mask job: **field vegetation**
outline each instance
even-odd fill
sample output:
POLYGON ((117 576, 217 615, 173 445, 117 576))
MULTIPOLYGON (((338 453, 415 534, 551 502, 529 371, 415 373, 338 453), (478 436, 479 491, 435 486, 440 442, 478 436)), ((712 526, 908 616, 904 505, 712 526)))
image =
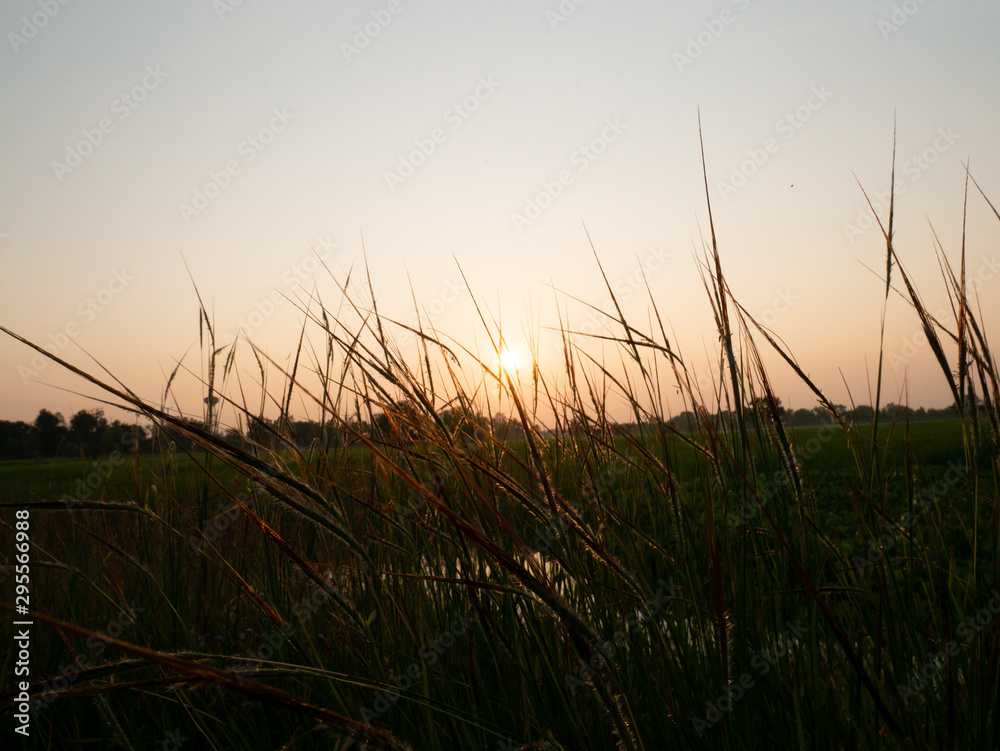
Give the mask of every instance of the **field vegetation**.
MULTIPOLYGON (((564 369, 557 377, 528 366, 521 377, 491 362, 504 348, 504 334, 484 310, 480 321, 494 352, 467 365, 473 354, 436 331, 415 328, 420 357, 405 360, 369 286, 363 297, 343 278, 340 311, 309 306, 285 387, 260 405, 248 405, 231 386, 234 354, 216 344, 210 318, 202 308, 205 414, 194 421, 142 400, 112 380, 55 359, 151 426, 161 450, 146 453, 126 436, 113 454, 0 464, 5 526, 13 539, 13 506, 32 511, 33 748, 460 749, 994 749, 1000 736, 1000 617, 997 369, 975 300, 966 295, 964 249, 938 255, 955 318, 943 321, 929 315, 894 246, 892 210, 886 227, 885 297, 906 296, 956 405, 950 421, 916 422, 908 409, 883 409, 881 352, 868 413, 835 404, 769 330, 755 322, 730 293, 713 228, 700 267, 718 338, 717 382, 703 391, 668 335, 667 312, 650 297, 650 328, 616 315, 606 321, 624 368, 591 358, 562 323, 564 369), (794 428, 763 364, 765 351, 814 393, 822 424, 794 428), (315 408, 313 436, 296 431, 292 396, 315 408), (242 427, 227 434, 216 423, 222 406, 241 414, 242 427), (606 408, 612 396, 626 399, 632 419, 615 423, 606 408), (684 410, 668 410, 666 392, 680 392, 684 410)), ((15 688, 2 691, 8 728, 15 688)))

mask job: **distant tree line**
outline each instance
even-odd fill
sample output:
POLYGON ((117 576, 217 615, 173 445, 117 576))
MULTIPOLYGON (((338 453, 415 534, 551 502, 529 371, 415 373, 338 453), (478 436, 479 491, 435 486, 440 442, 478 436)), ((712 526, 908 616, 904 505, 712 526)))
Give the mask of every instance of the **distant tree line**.
MULTIPOLYGON (((879 422, 906 421, 936 421, 957 419, 959 412, 955 405, 940 409, 912 408, 894 403, 889 403, 879 410, 879 422)), ((830 423, 833 419, 829 412, 823 407, 789 410, 782 406, 780 398, 777 403, 782 423, 789 426, 798 427, 817 426, 830 423)), ((871 405, 859 405, 853 408, 842 405, 834 405, 847 421, 858 425, 871 424, 875 411, 871 405)), ((697 415, 689 410, 672 417, 667 423, 673 428, 682 432, 689 432, 697 429, 698 422, 697 415)), ((728 410, 709 415, 709 419, 724 429, 731 428, 738 423, 736 413, 728 410)), ((766 405, 759 400, 755 411, 771 412, 766 405)))
MULTIPOLYGON (((252 418, 244 433, 230 427, 221 436, 235 446, 245 442, 268 449, 279 449, 293 445, 302 448, 317 446, 328 449, 360 444, 362 436, 375 442, 397 443, 422 440, 422 432, 428 418, 411 402, 400 402, 386 412, 375 413, 370 420, 356 418, 332 421, 325 424, 309 421, 252 418)), ((519 423, 498 414, 491 419, 477 413, 467 414, 455 409, 446 409, 436 414, 441 426, 457 442, 470 441, 492 430, 499 440, 518 440, 524 438, 524 432, 519 423)))
POLYGON ((0 420, 0 459, 24 459, 85 456, 89 457, 104 456, 116 451, 132 451, 136 449, 146 454, 153 450, 153 441, 149 431, 140 426, 126 423, 116 420, 109 422, 105 417, 102 410, 82 410, 73 415, 68 423, 61 413, 41 409, 33 423, 0 420))
MULTIPOLYGON (((0 420, 0 460, 81 457, 94 458, 120 452, 200 451, 201 447, 188 435, 174 427, 152 429, 115 420, 109 422, 102 410, 80 410, 67 421, 61 413, 41 409, 32 423, 0 420)), ((415 405, 405 402, 394 406, 390 413, 375 413, 370 420, 358 419, 336 420, 325 423, 280 419, 250 418, 243 431, 232 428, 209 431, 233 445, 251 445, 270 450, 281 450, 293 445, 302 448, 318 446, 327 449, 360 444, 362 436, 377 442, 390 442, 420 440, 419 427, 427 418, 419 414, 415 405)), ((490 430, 501 440, 523 440, 524 434, 520 424, 499 414, 491 420, 478 413, 466 414, 454 409, 446 409, 437 414, 443 428, 459 442, 469 440, 490 430)), ((194 419, 183 419, 191 428, 205 431, 205 422, 194 419)))
MULTIPOLYGON (((41 409, 33 423, 0 420, 0 460, 85 456, 89 458, 108 455, 115 451, 150 453, 168 448, 194 451, 199 449, 193 440, 174 429, 156 431, 116 420, 109 422, 101 410, 81 410, 66 421, 62 414, 41 409)), ((361 435, 376 440, 420 440, 413 427, 427 418, 408 412, 417 409, 415 405, 404 403, 395 407, 390 414, 378 413, 369 420, 340 420, 323 424, 310 421, 251 419, 244 433, 231 427, 219 435, 234 446, 248 443, 276 451, 294 445, 302 448, 317 446, 327 449, 358 444, 361 435)), ((441 423, 457 442, 490 432, 500 440, 521 440, 525 435, 519 422, 497 414, 491 419, 477 413, 469 414, 448 408, 437 415, 441 423)), ((934 421, 955 419, 959 414, 955 406, 938 409, 912 408, 890 402, 879 411, 880 421, 934 421)), ((822 408, 787 410, 777 400, 782 423, 796 427, 816 426, 829 423, 832 417, 822 408)), ((871 423, 875 410, 867 404, 852 408, 836 405, 847 420, 860 424, 871 423)), ((698 418, 694 412, 684 411, 667 421, 668 426, 682 433, 698 430, 698 418)), ((737 424, 737 415, 729 410, 707 415, 721 429, 730 429, 737 424)), ((625 432, 639 431, 639 425, 619 425, 625 432)), ((187 420, 192 427, 204 430, 204 422, 187 420)))

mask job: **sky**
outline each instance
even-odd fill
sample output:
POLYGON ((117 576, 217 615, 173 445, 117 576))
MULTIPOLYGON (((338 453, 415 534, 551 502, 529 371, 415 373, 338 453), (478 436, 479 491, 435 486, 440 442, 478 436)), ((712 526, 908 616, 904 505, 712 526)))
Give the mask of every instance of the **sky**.
MULTIPOLYGON (((180 409, 196 415, 202 407, 197 285, 222 343, 240 331, 279 363, 293 354, 304 318, 293 302, 316 290, 331 311, 340 310, 338 287, 318 259, 340 279, 368 264, 381 315, 410 323, 416 301, 426 321, 471 349, 489 346, 473 303, 502 322, 511 347, 524 349, 535 339, 542 368, 559 369, 558 315, 575 330, 611 333, 577 298, 604 310, 610 301, 590 241, 630 318, 647 323, 651 293, 691 368, 708 373, 719 345, 697 266, 708 224, 699 139, 699 113, 712 211, 725 273, 736 299, 782 337, 806 372, 839 403, 870 403, 878 354, 885 247, 861 188, 877 199, 889 188, 894 132, 896 141, 896 249, 933 312, 947 305, 935 255, 934 232, 953 263, 960 255, 966 166, 996 206, 1000 200, 1000 4, 983 0, 908 0, 904 2, 745 0, 669 4, 628 0, 383 1, 346 3, 191 0, 181 3, 89 3, 82 0, 10 0, 0 10, 0 286, 0 324, 89 370, 104 367, 138 394, 157 403, 178 360, 186 367, 172 385, 180 409)), ((6 336, 0 340, 0 419, 31 421, 41 407, 69 414, 96 406, 93 389, 6 336)), ((886 311, 886 400, 940 408, 952 400, 907 301, 893 294, 886 311)), ((973 189, 967 218, 967 269, 989 334, 1000 324, 1000 222, 973 189)), ((772 381, 787 406, 812 408, 816 400, 772 357, 772 381)), ((245 385, 259 377, 242 366, 245 385)))

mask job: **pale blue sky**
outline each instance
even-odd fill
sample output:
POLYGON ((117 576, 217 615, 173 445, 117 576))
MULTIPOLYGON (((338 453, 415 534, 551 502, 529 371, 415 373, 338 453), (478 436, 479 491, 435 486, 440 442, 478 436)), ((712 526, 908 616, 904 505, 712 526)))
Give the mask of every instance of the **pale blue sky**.
MULTIPOLYGON (((648 278, 661 310, 674 324, 687 358, 697 365, 714 345, 710 314, 691 255, 706 222, 696 115, 701 111, 716 226, 731 286, 748 309, 769 318, 809 372, 840 401, 847 401, 840 371, 860 402, 868 402, 865 366, 876 358, 881 284, 864 266, 885 267, 878 230, 854 231, 864 204, 853 173, 874 192, 887 188, 894 116, 897 123, 898 249, 934 308, 941 300, 928 218, 953 259, 958 251, 965 159, 995 204, 1000 198, 1000 46, 1000 4, 973 0, 895 3, 765 1, 668 4, 645 2, 363 2, 343 4, 246 0, 219 18, 227 0, 178 3, 59 3, 11 1, 0 12, 0 151, 1 323, 41 343, 65 331, 139 393, 155 399, 176 359, 197 341, 197 303, 184 266, 185 258, 222 332, 233 331, 275 292, 294 295, 296 282, 314 284, 304 264, 319 239, 330 246, 329 263, 338 270, 360 260, 362 230, 382 312, 410 320, 408 277, 439 328, 472 343, 468 297, 453 295, 457 256, 477 294, 516 331, 529 307, 537 323, 556 324, 549 283, 600 306, 607 297, 580 221, 586 222, 612 282, 625 280, 643 259, 666 258, 648 278), (399 185, 385 176, 437 132, 434 151, 399 185), (511 217, 565 176, 549 208, 528 225, 511 217), (224 188, 196 216, 182 209, 230 164, 224 188), (53 165, 99 130, 101 142, 71 171, 53 165), (754 154, 761 163, 738 189, 724 187, 754 154), (358 52, 346 51, 366 26, 379 32, 358 52), (262 130, 269 143, 256 148, 247 139, 262 130), (597 138, 593 161, 579 151, 597 138), (133 109, 121 99, 138 87, 133 109), (575 7, 563 22, 551 14, 575 7)), ((71 413, 90 404, 39 382, 82 387, 52 366, 26 378, 31 356, 22 346, 0 340, 0 419, 32 419, 42 406, 71 413)), ((980 289, 987 326, 1000 322, 993 268, 1000 227, 977 196, 971 202, 968 270, 984 275, 980 289)), ((925 346, 887 373, 890 393, 909 375, 911 403, 940 407, 949 398, 925 346)), ((301 318, 287 303, 253 328, 252 337, 280 360, 294 347, 301 318)), ((903 352, 918 326, 904 303, 889 309, 887 351, 903 352)), ((795 406, 813 407, 806 393, 775 367, 777 388, 795 406)), ((186 409, 199 409, 194 381, 178 387, 186 409)), ((637 292, 626 303, 644 321, 646 306, 637 292)), ((60 350, 76 363, 87 359, 71 346, 60 350)), ((335 303, 334 286, 322 279, 323 296, 335 303)))

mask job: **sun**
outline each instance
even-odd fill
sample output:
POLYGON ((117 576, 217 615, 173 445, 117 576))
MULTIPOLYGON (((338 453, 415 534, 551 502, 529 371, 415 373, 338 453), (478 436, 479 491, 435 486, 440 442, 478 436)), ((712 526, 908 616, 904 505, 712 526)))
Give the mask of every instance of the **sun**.
POLYGON ((500 350, 498 359, 500 368, 505 371, 511 374, 516 374, 520 368, 522 359, 519 352, 504 345, 500 350))

